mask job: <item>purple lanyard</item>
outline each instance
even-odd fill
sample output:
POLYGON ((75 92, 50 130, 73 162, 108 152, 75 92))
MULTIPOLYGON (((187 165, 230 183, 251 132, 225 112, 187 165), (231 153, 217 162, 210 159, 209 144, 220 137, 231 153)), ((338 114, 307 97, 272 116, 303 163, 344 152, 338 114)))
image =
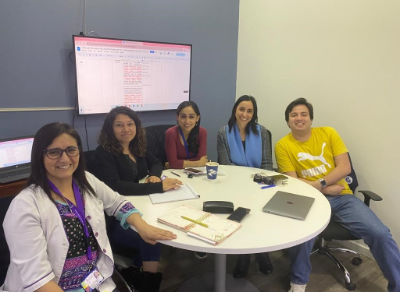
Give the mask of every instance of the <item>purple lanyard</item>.
POLYGON ((86 225, 85 217, 85 213, 83 203, 82 197, 79 189, 75 181, 72 182, 74 194, 77 206, 76 206, 70 201, 61 194, 61 193, 53 183, 49 180, 48 181, 50 186, 53 191, 64 198, 69 206, 72 213, 74 213, 82 225, 85 235, 85 240, 87 248, 87 256, 89 260, 92 260, 92 253, 90 244, 89 239, 90 235, 88 229, 86 225))
POLYGON ((185 148, 187 156, 187 159, 190 159, 190 156, 187 143, 182 131, 180 127, 178 126, 180 133, 182 137, 182 139, 184 143, 185 148))

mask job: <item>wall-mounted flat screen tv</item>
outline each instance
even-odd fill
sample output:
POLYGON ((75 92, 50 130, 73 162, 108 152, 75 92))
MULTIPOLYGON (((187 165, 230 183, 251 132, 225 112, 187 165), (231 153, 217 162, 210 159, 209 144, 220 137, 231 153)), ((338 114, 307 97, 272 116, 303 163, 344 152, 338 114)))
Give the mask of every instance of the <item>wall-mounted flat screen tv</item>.
POLYGON ((108 113, 111 109, 117 106, 126 106, 136 111, 152 111, 176 109, 182 101, 188 101, 190 97, 191 65, 192 46, 187 44, 164 43, 158 42, 138 41, 121 39, 78 36, 73 36, 75 57, 78 101, 78 111, 80 115, 108 113))

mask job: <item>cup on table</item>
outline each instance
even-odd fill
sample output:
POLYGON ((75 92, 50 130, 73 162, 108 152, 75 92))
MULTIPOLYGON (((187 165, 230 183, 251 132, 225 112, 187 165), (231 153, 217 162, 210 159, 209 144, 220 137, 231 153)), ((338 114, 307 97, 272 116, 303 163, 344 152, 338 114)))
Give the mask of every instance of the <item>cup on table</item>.
POLYGON ((206 165, 207 178, 211 180, 215 180, 217 177, 217 175, 219 163, 215 162, 207 162, 206 165))

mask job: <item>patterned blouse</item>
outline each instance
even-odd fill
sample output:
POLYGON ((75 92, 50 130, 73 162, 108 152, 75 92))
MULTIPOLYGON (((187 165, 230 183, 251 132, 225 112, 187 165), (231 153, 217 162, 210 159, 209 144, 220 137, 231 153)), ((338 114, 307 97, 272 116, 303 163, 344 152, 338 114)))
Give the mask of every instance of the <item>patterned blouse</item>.
MULTIPOLYGON (((89 260, 87 256, 87 249, 84 230, 82 225, 79 220, 66 203, 56 201, 56 206, 60 214, 65 232, 69 243, 69 247, 62 274, 58 283, 62 290, 68 292, 85 292, 81 285, 82 282, 91 269, 96 264, 99 254, 99 247, 97 241, 90 224, 85 218, 89 234, 89 241, 92 252, 92 260, 89 260)), ((118 218, 124 217, 124 223, 127 217, 136 210, 131 203, 126 203, 121 209, 117 215, 118 218)))

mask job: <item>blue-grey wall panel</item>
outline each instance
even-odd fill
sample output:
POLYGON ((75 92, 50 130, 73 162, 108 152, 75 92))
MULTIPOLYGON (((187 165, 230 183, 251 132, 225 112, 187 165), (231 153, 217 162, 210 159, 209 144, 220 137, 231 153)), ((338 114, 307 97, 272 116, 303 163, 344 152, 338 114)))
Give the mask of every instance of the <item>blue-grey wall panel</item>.
MULTIPOLYGON (((145 1, 135 0, 87 0, 86 13, 86 32, 95 31, 99 36, 131 39, 186 43, 193 44, 191 99, 197 102, 202 114, 202 124, 208 131, 209 136, 208 151, 210 157, 216 160, 216 135, 218 128, 227 123, 230 110, 235 98, 239 4, 239 0, 149 0, 145 1)), ((76 94, 75 85, 74 66, 70 59, 72 48, 72 35, 83 31, 83 0, 56 1, 52 0, 0 0, 0 108, 29 107, 57 107, 74 106, 76 94)), ((72 123, 72 112, 68 111, 45 112, 0 112, 0 138, 35 133, 40 126, 51 121, 61 121, 72 123)), ((144 113, 140 115, 145 126, 157 124, 175 123, 175 115, 173 111, 144 113)), ((93 150, 96 146, 96 139, 105 115, 86 116, 89 146, 93 150)), ((75 126, 86 142, 84 117, 76 117, 75 126)))

